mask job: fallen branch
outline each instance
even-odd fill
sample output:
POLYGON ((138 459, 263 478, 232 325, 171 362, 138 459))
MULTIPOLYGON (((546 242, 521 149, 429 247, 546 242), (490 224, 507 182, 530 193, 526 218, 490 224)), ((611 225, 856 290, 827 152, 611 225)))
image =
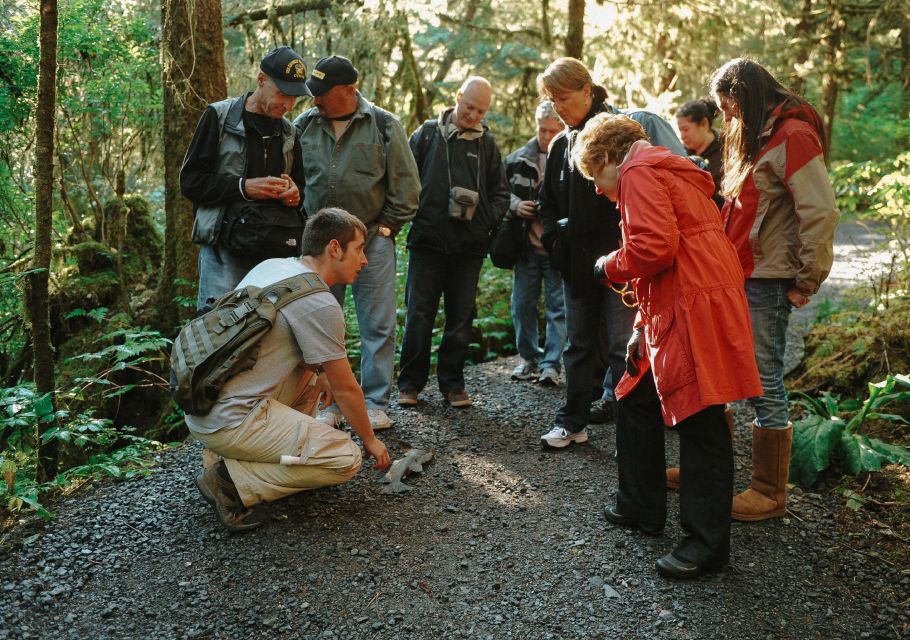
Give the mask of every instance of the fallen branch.
POLYGON ((225 26, 238 26, 248 21, 260 21, 302 12, 323 10, 346 4, 361 4, 360 0, 302 0, 283 5, 251 10, 230 17, 225 20, 225 26))

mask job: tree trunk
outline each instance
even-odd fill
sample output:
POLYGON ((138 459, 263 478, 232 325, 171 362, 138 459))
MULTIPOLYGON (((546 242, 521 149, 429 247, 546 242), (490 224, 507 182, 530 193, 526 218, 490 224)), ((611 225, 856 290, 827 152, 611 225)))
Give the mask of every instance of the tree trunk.
POLYGON ((57 32, 58 16, 56 0, 40 0, 40 11, 38 98, 36 110, 36 143, 34 163, 35 193, 35 248, 26 291, 26 309, 30 321, 33 346, 34 376, 38 397, 35 406, 37 417, 38 461, 36 476, 38 482, 45 482, 55 478, 58 454, 58 440, 42 443, 42 436, 55 425, 55 381, 54 358, 49 313, 48 294, 49 272, 51 259, 54 138, 56 102, 57 32))
POLYGON ((837 101, 839 95, 841 68, 843 55, 842 46, 843 36, 846 24, 843 16, 836 1, 830 1, 829 6, 829 33, 826 39, 825 62, 822 83, 822 114, 825 130, 825 146, 830 151, 832 142, 833 126, 835 120, 837 101))
POLYGON ((198 251, 191 241, 193 218, 192 204, 180 194, 179 175, 182 162, 200 116, 208 104, 226 98, 221 7, 219 0, 200 0, 190 3, 179 0, 162 0, 162 81, 164 98, 163 129, 165 181, 165 245, 162 271, 158 291, 158 325, 165 330, 173 329, 179 317, 192 316, 193 308, 178 308, 174 301, 175 294, 194 299, 192 288, 186 285, 176 286, 175 279, 192 283, 198 280, 197 258, 198 251))
POLYGON ((901 110, 899 117, 903 119, 910 119, 910 16, 904 12, 901 22, 900 40, 901 52, 901 87, 902 91, 901 110))
POLYGON ((796 66, 801 66, 805 64, 814 45, 813 40, 814 31, 812 17, 812 6, 813 0, 804 0, 800 15, 800 19, 795 28, 794 44, 798 47, 795 59, 794 72, 791 79, 790 88, 797 94, 802 95, 804 88, 805 80, 796 70, 796 66))
POLYGON ((549 0, 541 0, 541 24, 542 42, 544 46, 548 48, 552 46, 552 37, 549 12, 549 0))
POLYGON ((569 0, 568 11, 568 25, 566 34, 565 51, 565 56, 581 59, 584 45, 584 30, 585 0, 569 0))
MULTIPOLYGON (((413 51, 412 42, 408 23, 406 15, 402 13, 398 16, 403 25, 402 52, 406 62, 410 68, 414 80, 413 93, 413 102, 411 112, 416 120, 416 125, 419 125, 429 118, 429 106, 422 85, 420 68, 416 61, 413 51)), ((415 123, 406 123, 410 125, 415 123)))

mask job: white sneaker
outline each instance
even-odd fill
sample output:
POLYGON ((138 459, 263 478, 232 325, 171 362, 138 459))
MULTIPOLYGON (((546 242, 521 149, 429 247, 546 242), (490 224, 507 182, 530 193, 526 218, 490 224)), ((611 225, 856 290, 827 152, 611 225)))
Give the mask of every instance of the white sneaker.
POLYGON ((555 368, 547 367, 542 370, 537 380, 537 382, 543 386, 550 387, 554 387, 560 385, 560 377, 559 373, 555 368))
POLYGON ((575 433, 570 433, 562 427, 555 426, 547 433, 541 437, 541 445, 553 448, 563 448, 574 442, 581 443, 588 441, 588 435, 585 429, 575 433))
POLYGON ((531 379, 535 376, 536 364, 533 360, 526 360, 520 357, 519 358, 518 365, 513 370, 510 377, 514 380, 527 380, 531 379))
POLYGON ((320 410, 314 419, 334 428, 339 428, 343 420, 343 415, 339 412, 328 410, 320 410))
POLYGON ((379 431, 389 429, 392 427, 390 419, 385 411, 380 409, 368 409, 367 413, 371 426, 374 431, 379 431))

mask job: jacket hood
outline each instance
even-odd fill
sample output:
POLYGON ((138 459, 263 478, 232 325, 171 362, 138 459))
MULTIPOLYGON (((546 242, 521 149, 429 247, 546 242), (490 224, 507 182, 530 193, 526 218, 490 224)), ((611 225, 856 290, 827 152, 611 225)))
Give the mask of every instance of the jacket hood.
POLYGON ((675 154, 665 147, 653 146, 643 140, 635 143, 620 168, 619 183, 621 189, 622 179, 628 171, 641 166, 650 166, 665 169, 672 172, 675 176, 688 182, 701 191, 709 198, 714 194, 715 188, 713 178, 709 172, 701 170, 689 159, 675 154))
POLYGON ((807 103, 796 100, 792 98, 788 98, 774 108, 766 121, 763 135, 769 135, 784 121, 788 119, 795 119, 808 123, 821 137, 821 133, 824 129, 820 118, 816 111, 807 103))

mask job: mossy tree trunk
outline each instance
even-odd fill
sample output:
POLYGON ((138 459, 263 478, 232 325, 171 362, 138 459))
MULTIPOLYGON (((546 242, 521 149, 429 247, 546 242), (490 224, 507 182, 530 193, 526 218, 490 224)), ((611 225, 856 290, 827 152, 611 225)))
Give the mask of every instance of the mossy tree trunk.
POLYGON ((159 326, 166 330, 174 328, 180 317, 192 315, 192 309, 180 308, 174 302, 174 296, 195 297, 190 286, 175 286, 176 279, 194 283, 198 280, 197 259, 198 251, 191 241, 193 218, 192 204, 180 194, 179 175, 182 162, 198 121, 207 104, 226 98, 221 5, 220 0, 196 0, 192 3, 181 0, 163 0, 161 4, 162 44, 163 128, 165 183, 165 245, 162 271, 158 289, 159 326))
POLYGON ((57 37, 58 12, 56 0, 40 0, 38 100, 35 114, 37 131, 34 163, 35 191, 35 248, 26 290, 26 306, 31 328, 33 345, 34 379, 39 398, 36 403, 38 452, 37 481, 45 482, 55 477, 58 455, 57 439, 42 443, 42 436, 54 426, 55 402, 55 380, 54 357, 49 314, 48 289, 52 242, 53 168, 56 95, 57 37))

